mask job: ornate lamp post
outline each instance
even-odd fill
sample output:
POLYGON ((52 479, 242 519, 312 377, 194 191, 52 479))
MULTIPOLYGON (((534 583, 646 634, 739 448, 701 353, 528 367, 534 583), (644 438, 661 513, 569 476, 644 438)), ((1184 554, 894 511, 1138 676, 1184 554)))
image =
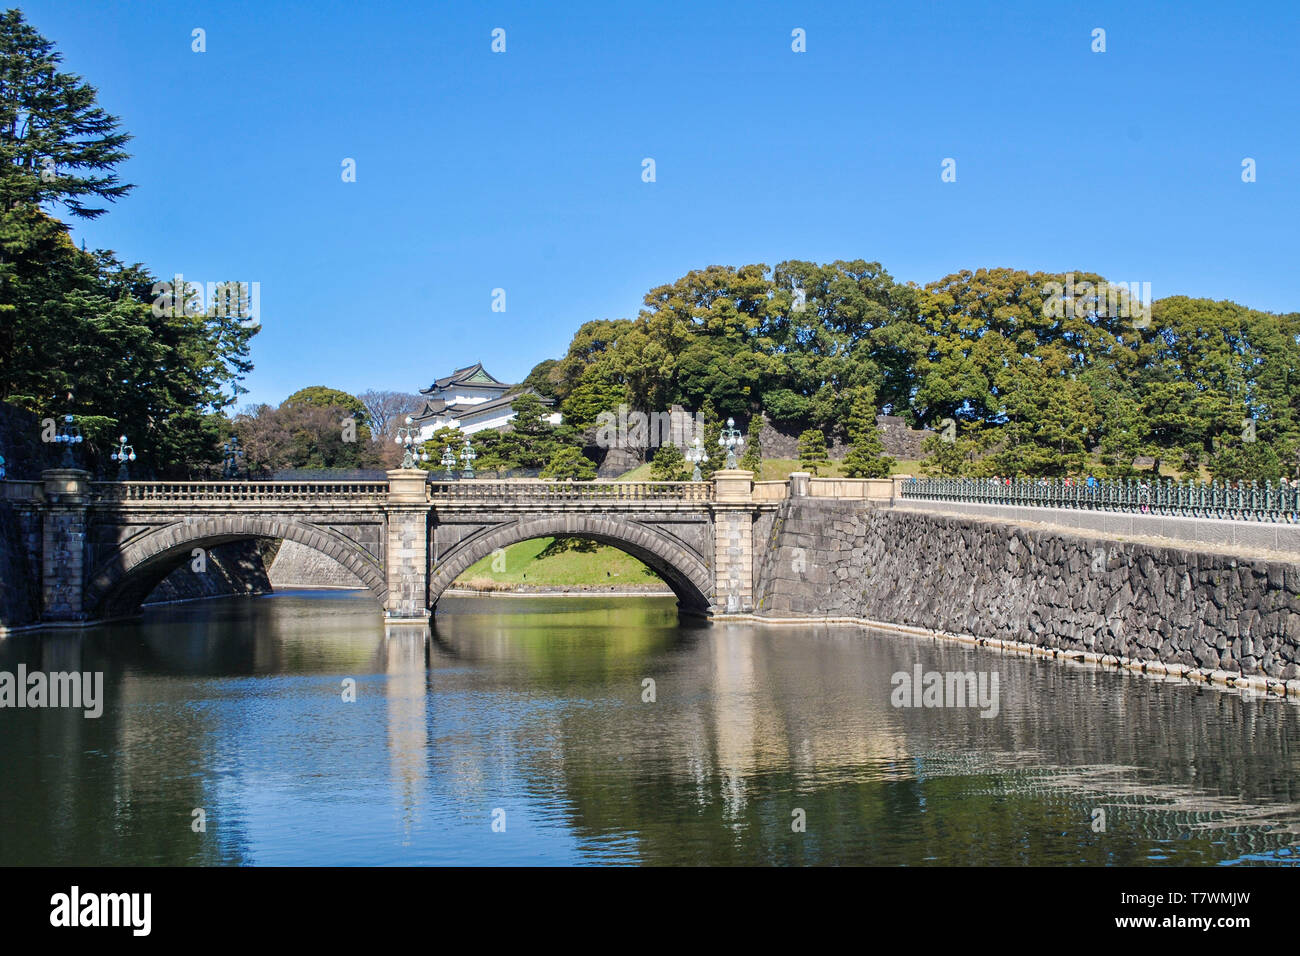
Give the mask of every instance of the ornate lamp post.
POLYGON ((65 414, 63 422, 59 427, 54 441, 64 444, 65 450, 61 468, 75 468, 75 461, 73 455, 73 446, 84 441, 79 426, 75 424, 72 414, 65 414))
POLYGON ((691 481, 702 481, 701 464, 708 464, 709 458, 703 446, 701 437, 697 435, 692 446, 685 451, 685 458, 694 465, 691 481))
POLYGON ((473 467, 473 462, 477 456, 476 452, 472 447, 468 436, 466 436, 464 445, 460 453, 460 459, 463 466, 463 470, 462 477, 466 479, 473 479, 475 475, 473 467))
POLYGON ((119 437, 119 447, 109 456, 113 460, 119 462, 118 481, 128 481, 128 461, 134 462, 137 457, 132 446, 128 444, 128 437, 124 434, 119 437))
POLYGON ((734 419, 729 417, 727 421, 727 426, 722 431, 719 444, 727 450, 726 468, 731 471, 738 467, 735 453, 736 449, 743 445, 744 439, 739 430, 735 428, 734 419))
POLYGON ((405 426, 399 426, 396 432, 396 442, 404 447, 404 456, 400 467, 407 470, 416 468, 419 461, 428 461, 428 454, 421 449, 417 454, 415 449, 422 444, 419 437, 420 431, 419 427, 413 425, 413 420, 411 416, 407 416, 405 420, 405 426))
POLYGON ((233 479, 238 477, 238 459, 243 457, 244 453, 236 435, 232 434, 223 448, 224 459, 223 464, 223 477, 227 479, 233 479))
POLYGON ((457 477, 454 470, 457 463, 456 455, 448 444, 444 449, 441 459, 441 463, 445 470, 444 479, 448 481, 455 481, 457 477))

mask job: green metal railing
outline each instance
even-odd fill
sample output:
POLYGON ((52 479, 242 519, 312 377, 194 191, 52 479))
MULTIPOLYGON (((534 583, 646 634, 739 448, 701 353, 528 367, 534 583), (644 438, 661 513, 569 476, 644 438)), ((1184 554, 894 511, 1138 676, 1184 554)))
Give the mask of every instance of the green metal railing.
POLYGON ((903 499, 949 501, 1018 506, 1074 509, 1184 517, 1295 523, 1300 522, 1300 483, 1247 482, 1201 483, 1191 481, 1123 479, 1010 479, 916 478, 902 482, 903 499))

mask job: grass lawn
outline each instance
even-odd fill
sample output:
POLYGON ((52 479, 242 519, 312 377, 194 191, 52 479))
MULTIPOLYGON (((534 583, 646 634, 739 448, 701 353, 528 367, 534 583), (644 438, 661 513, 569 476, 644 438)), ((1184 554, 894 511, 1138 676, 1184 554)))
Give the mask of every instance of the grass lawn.
POLYGON ((629 589, 661 588, 662 582, 649 568, 632 556, 612 547, 580 539, 558 539, 547 537, 521 542, 504 549, 503 553, 485 558, 468 568, 457 580, 458 585, 481 589, 510 589, 516 587, 589 587, 629 589))
POLYGON ((648 462, 618 476, 615 480, 624 481, 648 481, 653 480, 650 472, 651 466, 648 462))

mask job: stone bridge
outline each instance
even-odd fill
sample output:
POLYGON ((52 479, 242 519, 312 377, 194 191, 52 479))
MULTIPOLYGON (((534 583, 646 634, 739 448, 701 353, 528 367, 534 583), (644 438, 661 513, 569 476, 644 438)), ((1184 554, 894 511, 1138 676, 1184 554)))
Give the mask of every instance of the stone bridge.
POLYGON ((431 481, 425 471, 394 470, 385 481, 266 482, 91 482, 86 471, 60 469, 44 472, 42 482, 2 482, 4 497, 18 514, 30 579, 39 582, 41 623, 84 622, 132 615, 165 576, 220 544, 258 538, 291 540, 329 556, 355 575, 376 598, 389 622, 426 622, 442 594, 465 569, 497 550, 530 538, 578 536, 610 544, 644 561, 675 593, 683 610, 702 614, 752 611, 754 582, 753 545, 755 527, 770 519, 777 502, 756 501, 750 472, 718 472, 710 482, 661 482, 431 481))
POLYGON ((131 615, 167 575, 215 546, 258 538, 292 540, 339 562, 370 590, 391 625, 425 624, 446 588, 477 560, 528 538, 578 536, 605 542, 642 559, 673 589, 683 611, 715 616, 748 615, 768 621, 853 622, 966 639, 1214 681, 1253 681, 1259 689, 1300 696, 1300 503, 1294 495, 1160 489, 1149 498, 1114 487, 1094 496, 1037 484, 991 492, 988 483, 928 483, 902 479, 818 479, 797 472, 786 481, 754 481, 750 471, 720 471, 709 482, 430 481, 426 471, 393 470, 383 482, 92 482, 83 470, 50 470, 38 481, 0 481, 0 626, 71 624, 131 615))

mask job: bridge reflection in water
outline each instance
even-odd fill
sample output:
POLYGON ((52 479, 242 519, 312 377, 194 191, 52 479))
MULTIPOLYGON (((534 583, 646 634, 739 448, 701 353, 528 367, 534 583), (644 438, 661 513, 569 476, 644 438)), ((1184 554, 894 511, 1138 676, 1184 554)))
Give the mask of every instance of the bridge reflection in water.
POLYGON ((409 845, 420 811, 427 773, 428 673, 429 633, 427 627, 388 626, 385 640, 377 653, 387 677, 384 686, 387 703, 387 737, 389 756, 389 773, 398 807, 403 834, 402 845, 409 845))
POLYGON ((0 812, 25 824, 0 833, 0 862, 319 863, 639 861, 657 863, 1091 863, 1287 861, 1297 844, 1300 708, 1286 701, 1252 699, 1110 671, 1074 668, 962 646, 848 628, 784 629, 679 621, 671 599, 450 598, 430 628, 384 627, 356 594, 321 592, 148 609, 142 620, 41 636, 19 634, 0 644, 0 667, 103 670, 108 703, 98 721, 56 710, 0 711, 0 812), (894 708, 891 675, 920 663, 926 670, 998 670, 1003 697, 996 719, 962 708, 894 708), (207 810, 207 833, 189 829, 195 807, 207 810), (806 833, 790 829, 796 809, 806 815, 806 833), (505 833, 492 831, 493 811, 504 810, 505 833), (1092 829, 1096 809, 1106 810, 1106 830, 1092 829), (342 699, 348 679, 356 681, 356 703, 342 699))

